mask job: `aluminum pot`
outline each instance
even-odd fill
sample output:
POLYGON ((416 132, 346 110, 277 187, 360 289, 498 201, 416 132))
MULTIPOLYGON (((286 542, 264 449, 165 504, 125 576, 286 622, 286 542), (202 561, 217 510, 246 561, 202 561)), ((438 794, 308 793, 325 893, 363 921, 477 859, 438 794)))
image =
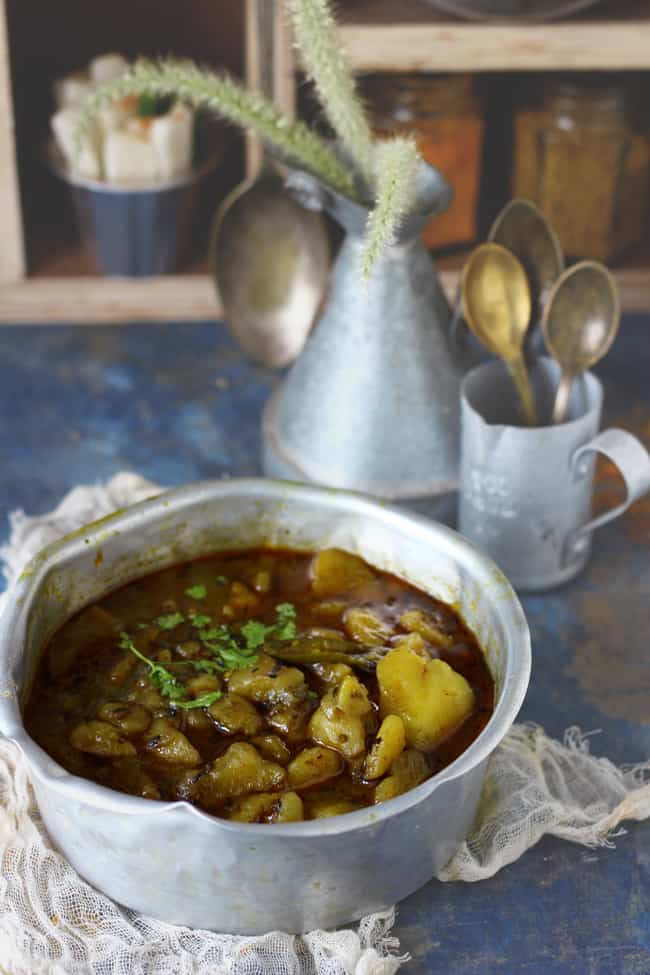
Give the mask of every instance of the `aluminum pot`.
POLYGON ((476 811, 488 759, 514 721, 526 693, 530 670, 530 641, 525 617, 513 590, 498 568, 472 545, 446 527, 354 494, 275 481, 250 479, 203 483, 174 490, 105 518, 48 547, 32 561, 18 581, 0 621, 0 732, 18 744, 27 760, 40 812, 53 841, 84 878, 121 904, 169 922, 233 933, 256 934, 276 929, 294 933, 344 924, 401 900, 431 879, 455 852, 469 830, 476 811), (410 792, 377 806, 323 820, 274 825, 240 824, 217 819, 186 803, 156 801, 125 795, 67 773, 25 733, 20 710, 45 642, 70 615, 120 585, 155 570, 214 551, 262 545, 311 549, 334 545, 360 555, 380 569, 390 571, 452 605, 473 630, 484 649, 497 686, 496 711, 478 739, 451 765, 410 792))

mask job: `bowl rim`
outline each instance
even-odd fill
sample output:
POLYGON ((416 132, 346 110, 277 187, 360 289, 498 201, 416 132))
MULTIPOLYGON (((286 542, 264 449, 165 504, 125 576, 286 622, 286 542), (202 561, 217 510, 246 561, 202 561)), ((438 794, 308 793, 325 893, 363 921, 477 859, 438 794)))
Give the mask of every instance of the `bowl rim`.
POLYGON ((265 478, 235 478, 218 481, 203 481, 165 491, 84 526, 49 545, 32 558, 5 596, 6 602, 0 618, 0 733, 19 747, 25 757, 31 776, 44 786, 78 802, 120 814, 153 816, 184 812, 215 829, 270 838, 274 836, 302 838, 348 832, 388 820, 414 806, 444 784, 465 775, 487 760, 514 723, 527 691, 531 669, 531 641, 525 614, 510 583, 492 560, 453 529, 420 515, 355 492, 265 478), (346 514, 366 515, 385 524, 426 535, 462 563, 491 584, 499 583, 498 602, 509 644, 503 683, 493 714, 479 736, 448 766, 411 790, 377 805, 323 819, 277 824, 238 823, 209 814, 184 800, 154 800, 126 794, 68 772, 28 735, 22 720, 17 691, 6 661, 6 651, 13 639, 25 640, 27 619, 45 576, 62 561, 88 550, 88 546, 100 541, 105 548, 107 526, 123 533, 142 524, 143 516, 148 522, 178 514, 200 502, 243 495, 275 501, 303 500, 323 503, 346 514))

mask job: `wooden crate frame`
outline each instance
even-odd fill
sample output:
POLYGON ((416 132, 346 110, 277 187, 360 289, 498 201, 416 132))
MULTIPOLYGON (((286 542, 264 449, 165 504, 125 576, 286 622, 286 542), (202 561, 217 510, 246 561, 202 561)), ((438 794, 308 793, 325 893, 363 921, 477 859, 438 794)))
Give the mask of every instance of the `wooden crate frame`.
MULTIPOLYGON (((538 71, 627 69, 650 71, 650 0, 617 0, 615 17, 609 4, 593 16, 556 24, 503 26, 464 23, 431 13, 419 0, 402 0, 399 7, 389 0, 365 0, 341 25, 342 41, 356 70, 396 71, 411 70, 459 71, 534 70, 538 71)), ((95 276, 31 276, 27 274, 16 154, 6 0, 0 0, 0 202, 4 228, 0 240, 0 320, 10 323, 65 322, 84 324, 137 321, 214 319, 222 313, 210 276, 201 273, 173 275, 148 279, 118 279, 95 276)), ((275 0, 273 39, 274 61, 273 93, 279 105, 292 114, 295 103, 295 76, 291 40, 279 3, 275 0)), ((650 310, 650 258, 616 271, 625 310, 650 310)), ((255 0, 246 0, 246 71, 249 84, 258 84, 260 71, 252 12, 255 0)), ((247 174, 254 175, 262 158, 256 140, 248 140, 247 174)), ((441 281, 450 295, 455 291, 459 270, 443 266, 441 281)))

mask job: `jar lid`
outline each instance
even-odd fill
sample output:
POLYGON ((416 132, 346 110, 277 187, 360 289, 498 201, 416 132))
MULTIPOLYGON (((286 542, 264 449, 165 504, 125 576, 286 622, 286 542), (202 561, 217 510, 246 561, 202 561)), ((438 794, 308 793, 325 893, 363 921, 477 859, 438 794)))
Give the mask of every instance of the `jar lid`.
POLYGON ((443 116, 447 114, 462 114, 479 112, 479 104, 475 91, 474 76, 465 74, 446 75, 423 73, 370 74, 361 79, 360 87, 363 96, 367 97, 371 110, 377 115, 382 115, 401 121, 415 120, 422 117, 443 116))
POLYGON ((596 75, 577 78, 574 76, 545 79, 543 86, 543 95, 546 103, 575 103, 584 109, 591 108, 607 111, 624 113, 629 106, 631 93, 629 87, 625 84, 605 75, 596 75))

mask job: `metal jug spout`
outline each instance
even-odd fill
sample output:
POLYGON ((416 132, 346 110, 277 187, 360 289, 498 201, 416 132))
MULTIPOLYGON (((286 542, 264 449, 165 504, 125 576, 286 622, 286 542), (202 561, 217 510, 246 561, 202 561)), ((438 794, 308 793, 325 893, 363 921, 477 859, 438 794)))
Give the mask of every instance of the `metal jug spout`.
POLYGON ((422 162, 418 175, 417 199, 396 240, 380 260, 367 286, 361 279, 360 259, 369 209, 325 187, 309 173, 291 173, 286 184, 304 206, 327 211, 344 229, 345 237, 332 271, 325 308, 303 351, 266 408, 263 422, 264 468, 269 475, 353 489, 393 499, 427 497, 447 492, 457 487, 459 460, 459 391, 463 368, 449 346, 450 309, 432 262, 418 234, 430 217, 446 209, 453 191, 436 170, 422 162))

